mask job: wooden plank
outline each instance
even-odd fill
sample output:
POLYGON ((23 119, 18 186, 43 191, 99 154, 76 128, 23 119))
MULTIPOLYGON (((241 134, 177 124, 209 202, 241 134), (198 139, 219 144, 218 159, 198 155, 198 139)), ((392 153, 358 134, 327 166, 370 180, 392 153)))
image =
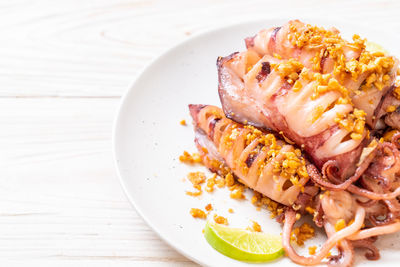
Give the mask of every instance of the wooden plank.
POLYGON ((216 26, 244 21, 255 18, 267 18, 271 16, 281 16, 297 18, 299 16, 316 16, 342 18, 393 31, 398 31, 400 24, 398 17, 400 2, 396 0, 380 1, 349 1, 345 0, 331 1, 262 1, 223 0, 189 1, 176 0, 168 1, 157 0, 150 1, 136 0, 128 1, 116 0, 60 1, 43 0, 39 1, 10 1, 0 7, 0 41, 1 45, 0 54, 0 96, 120 96, 141 68, 167 48, 193 34, 216 26))
POLYGON ((49 262, 60 261, 67 265, 71 262, 121 262, 119 266, 132 262, 151 265, 155 263, 167 265, 172 262, 188 265, 189 261, 163 242, 158 237, 140 218, 125 198, 115 173, 112 159, 110 138, 113 115, 119 99, 0 99, 0 142, 2 179, 0 179, 0 261, 20 259, 49 262))

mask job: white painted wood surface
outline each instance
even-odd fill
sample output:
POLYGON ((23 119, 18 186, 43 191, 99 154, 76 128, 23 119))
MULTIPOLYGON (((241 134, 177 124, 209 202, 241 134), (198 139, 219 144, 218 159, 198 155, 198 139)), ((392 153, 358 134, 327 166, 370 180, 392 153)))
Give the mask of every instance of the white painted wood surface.
POLYGON ((0 222, 0 266, 177 266, 196 265, 178 253, 158 238, 131 207, 121 189, 115 173, 111 152, 111 125, 121 96, 140 69, 167 48, 195 33, 218 26, 262 17, 277 16, 294 17, 312 15, 328 17, 338 17, 389 30, 398 35, 400 31, 400 0, 379 1, 319 0, 306 1, 172 0, 168 1, 54 0, 2 0, 0 4, 0 222))

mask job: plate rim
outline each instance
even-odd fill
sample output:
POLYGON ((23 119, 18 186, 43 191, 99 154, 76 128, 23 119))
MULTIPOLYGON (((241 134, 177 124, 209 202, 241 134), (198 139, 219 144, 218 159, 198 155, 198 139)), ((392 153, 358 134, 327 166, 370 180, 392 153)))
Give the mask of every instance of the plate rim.
MULTIPOLYGON (((280 16, 274 15, 266 18, 264 17, 258 16, 252 19, 247 19, 235 22, 236 23, 225 23, 214 26, 216 27, 207 28, 169 46, 143 66, 132 79, 132 80, 127 87, 121 97, 113 120, 111 137, 112 155, 114 164, 119 182, 122 188, 124 193, 131 205, 142 219, 161 240, 185 257, 198 264, 204 266, 205 263, 193 256, 175 242, 160 232, 157 228, 145 214, 128 191, 126 183, 121 173, 118 160, 116 138, 117 140, 117 130, 123 109, 127 102, 129 95, 133 94, 137 89, 135 85, 145 72, 173 50, 211 33, 221 31, 225 29, 233 28, 245 24, 253 24, 277 20, 284 20, 288 21, 297 19, 306 21, 311 20, 324 21, 334 23, 340 20, 342 24, 358 25, 359 27, 366 28, 360 23, 354 22, 346 18, 338 17, 335 19, 328 18, 321 16, 305 16, 301 15, 296 18, 291 18, 287 16, 280 16)), ((387 34, 388 30, 384 29, 384 30, 369 25, 369 28, 374 31, 380 31, 387 34)), ((400 40, 400 38, 394 36, 391 38, 400 40)))

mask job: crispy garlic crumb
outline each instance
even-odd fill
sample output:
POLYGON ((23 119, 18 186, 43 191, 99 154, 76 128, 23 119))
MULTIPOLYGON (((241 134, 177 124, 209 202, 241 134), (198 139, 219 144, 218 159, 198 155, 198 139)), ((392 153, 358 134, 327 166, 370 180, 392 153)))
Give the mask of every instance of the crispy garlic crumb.
POLYGON ((214 190, 214 186, 216 182, 217 175, 215 174, 212 175, 212 176, 207 179, 206 187, 205 190, 209 193, 213 192, 214 190))
POLYGON ((228 187, 229 185, 229 187, 234 185, 235 183, 234 178, 232 174, 233 173, 228 173, 225 177, 225 182, 228 187))
POLYGON ((228 225, 228 221, 225 217, 219 216, 216 214, 214 214, 214 221, 219 224, 221 224, 228 225))
POLYGON ((273 57, 280 59, 282 59, 282 58, 279 54, 275 53, 273 53, 273 57))
MULTIPOLYGON (((219 160, 211 159, 210 162, 211 169, 219 174, 224 177, 226 175, 231 172, 229 168, 223 163, 218 161, 219 160)), ((209 152, 205 152, 206 154, 209 152)))
POLYGON ((214 209, 213 208, 211 204, 210 203, 206 205, 205 208, 206 211, 210 211, 214 209))
POLYGON ((205 182, 206 178, 205 174, 202 172, 192 172, 187 175, 188 180, 192 183, 193 187, 198 191, 194 192, 187 191, 186 194, 190 196, 198 196, 202 194, 201 184, 205 182))
POLYGON ((223 188, 225 185, 225 179, 224 179, 220 177, 218 177, 220 178, 216 180, 216 184, 218 188, 223 188))
POLYGON ((261 210, 261 207, 264 206, 271 212, 271 218, 275 218, 277 216, 282 214, 283 212, 283 205, 278 203, 263 195, 255 191, 254 192, 253 196, 251 200, 252 204, 256 206, 257 208, 257 210, 261 210))
MULTIPOLYGON (((332 105, 348 104, 354 106, 351 99, 353 95, 359 95, 368 90, 375 88, 379 90, 391 85, 393 78, 392 70, 396 60, 382 52, 376 51, 371 51, 366 48, 366 40, 357 35, 353 35, 353 42, 345 41, 336 30, 328 30, 317 26, 293 24, 289 26, 288 40, 294 47, 299 48, 315 49, 316 53, 314 58, 311 59, 312 65, 309 69, 301 67, 301 63, 293 59, 285 60, 273 67, 288 83, 293 84, 293 91, 300 91, 303 87, 302 81, 306 83, 312 82, 314 91, 311 99, 317 99, 320 95, 330 91, 335 91, 340 93, 341 97, 335 101, 332 105), (345 85, 350 80, 356 81, 361 77, 367 77, 358 90, 349 90, 345 85), (333 64, 333 69, 332 73, 322 74, 321 62, 327 59, 331 60, 333 64), (347 59, 347 53, 350 49, 356 51, 360 54, 357 58, 347 59)), ((363 138, 365 119, 364 111, 355 109, 354 112, 345 115, 339 114, 335 121, 340 127, 349 131, 351 139, 358 140, 363 138)), ((320 118, 325 111, 324 107, 316 107, 312 113, 311 122, 314 122, 320 118)), ((400 99, 400 79, 397 78, 393 92, 394 96, 400 99)), ((389 107, 387 112, 393 112, 395 107, 389 107)))
POLYGON ((307 206, 305 209, 305 211, 312 215, 315 213, 315 209, 311 208, 313 207, 307 206))
POLYGON ((280 176, 289 179, 292 184, 300 188, 303 192, 304 188, 302 184, 298 183, 301 178, 307 178, 308 174, 306 170, 306 164, 305 160, 301 155, 301 151, 296 148, 295 152, 283 152, 284 157, 283 161, 279 162, 275 161, 274 171, 278 168, 280 169, 280 176))
POLYGON ((261 227, 256 221, 252 221, 252 230, 256 232, 260 232, 262 231, 261 227))
POLYGON ((196 197, 201 195, 202 194, 201 187, 199 186, 195 186, 195 189, 199 190, 194 192, 188 191, 186 191, 186 194, 190 196, 196 197))
POLYGON ((337 232, 341 230, 347 226, 346 223, 344 219, 341 219, 337 221, 334 227, 336 232, 337 232))
POLYGON ((253 195, 252 199, 251 197, 251 202, 252 204, 256 204, 258 200, 257 196, 255 195, 253 195))
POLYGON ((234 213, 234 210, 231 208, 229 208, 228 211, 230 213, 234 213))
POLYGON ((350 136, 352 139, 356 140, 360 140, 364 131, 365 127, 365 118, 366 114, 363 110, 357 109, 355 108, 352 113, 350 113, 345 116, 341 115, 343 114, 338 114, 338 118, 335 118, 335 122, 342 128, 346 129, 347 131, 352 132, 350 136))
POLYGON ((184 126, 188 125, 186 123, 186 119, 185 121, 184 119, 180 121, 180 125, 184 126))
POLYGON ((231 130, 230 134, 225 136, 222 140, 222 141, 225 145, 227 148, 231 148, 234 143, 234 142, 239 135, 240 131, 236 128, 239 127, 235 124, 230 126, 231 130))
POLYGON ((396 106, 392 105, 391 105, 387 107, 386 112, 390 113, 395 111, 396 110, 396 106))
POLYGON ((283 61, 281 63, 273 65, 275 71, 284 79, 286 79, 289 84, 293 84, 299 77, 299 75, 304 66, 298 61, 294 59, 291 59, 283 61))
POLYGON ((361 86, 361 90, 368 90, 373 86, 381 90, 386 86, 390 80, 390 73, 395 63, 393 58, 380 52, 366 50, 366 40, 357 35, 353 35, 353 42, 348 42, 341 37, 337 31, 327 30, 321 27, 313 26, 308 24, 303 27, 299 28, 294 25, 290 25, 290 30, 288 38, 294 46, 301 48, 306 46, 311 49, 323 46, 326 49, 319 49, 313 60, 313 70, 317 72, 321 72, 321 59, 331 58, 334 62, 333 74, 341 80, 348 76, 355 80, 361 75, 366 74, 367 76, 366 82, 361 86), (360 56, 356 59, 346 60, 344 46, 360 52, 360 56))
POLYGON ((197 153, 190 154, 189 152, 185 151, 184 151, 182 155, 179 158, 180 161, 184 163, 191 164, 198 163, 202 163, 202 161, 200 155, 197 153))
POLYGON ((206 214, 203 210, 195 208, 191 208, 190 213, 194 218, 206 219, 207 215, 206 214))
POLYGON ((199 185, 205 182, 206 178, 205 174, 202 172, 189 172, 187 176, 188 180, 194 185, 199 185))
POLYGON ((235 185, 233 189, 231 190, 230 197, 234 199, 245 199, 245 195, 243 194, 245 187, 241 185, 237 185, 239 184, 235 185))
MULTIPOLYGON (((213 171, 218 173, 220 175, 214 174, 210 177, 206 179, 207 181, 206 185, 205 190, 210 193, 214 191, 215 185, 219 188, 223 188, 223 187, 227 186, 231 192, 231 197, 237 199, 245 199, 244 192, 246 188, 240 181, 236 181, 230 169, 222 163, 216 160, 211 160, 210 162, 211 168, 213 171)), ((204 151, 205 155, 209 151, 204 151)))
POLYGON ((292 234, 291 241, 296 242, 299 246, 303 246, 305 241, 315 236, 315 229, 310 225, 307 223, 303 223, 300 227, 296 227, 293 231, 292 234))
POLYGON ((211 164, 212 169, 220 174, 218 177, 215 173, 211 178, 207 180, 206 192, 212 192, 215 185, 219 188, 223 188, 223 187, 227 186, 231 192, 230 197, 234 199, 245 199, 245 195, 243 194, 246 188, 240 181, 236 181, 230 169, 222 163, 212 159, 211 164))
POLYGON ((393 139, 392 138, 394 135, 395 134, 399 132, 398 130, 393 130, 386 132, 383 137, 384 139, 384 141, 389 142, 393 139))
POLYGON ((311 246, 309 247, 308 248, 309 254, 311 255, 315 255, 317 247, 318 246, 311 246))

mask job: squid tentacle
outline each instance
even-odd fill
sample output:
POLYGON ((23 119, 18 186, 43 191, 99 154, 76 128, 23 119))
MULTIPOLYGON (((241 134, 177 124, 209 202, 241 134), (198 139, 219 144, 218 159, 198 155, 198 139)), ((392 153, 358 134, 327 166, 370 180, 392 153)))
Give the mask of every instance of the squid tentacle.
POLYGON ((362 240, 357 240, 351 241, 352 244, 354 248, 362 248, 367 249, 367 253, 366 251, 365 256, 368 260, 377 260, 380 258, 380 254, 379 251, 373 243, 375 241, 373 241, 369 239, 364 239, 362 240))
POLYGON ((366 229, 361 230, 349 236, 348 237, 349 240, 355 240, 364 239, 380 235, 388 234, 400 231, 400 222, 396 222, 391 224, 382 226, 378 226, 366 229))
POLYGON ((287 255, 296 263, 309 266, 318 264, 327 256, 329 252, 338 242, 351 235, 358 231, 361 227, 364 221, 365 215, 365 211, 363 207, 358 207, 356 213, 354 222, 350 225, 339 231, 331 235, 328 239, 323 245, 317 254, 309 257, 300 256, 293 248, 290 243, 291 236, 291 232, 294 224, 296 220, 296 213, 293 209, 288 209, 285 213, 285 221, 283 229, 283 233, 282 237, 283 241, 283 246, 287 255))

